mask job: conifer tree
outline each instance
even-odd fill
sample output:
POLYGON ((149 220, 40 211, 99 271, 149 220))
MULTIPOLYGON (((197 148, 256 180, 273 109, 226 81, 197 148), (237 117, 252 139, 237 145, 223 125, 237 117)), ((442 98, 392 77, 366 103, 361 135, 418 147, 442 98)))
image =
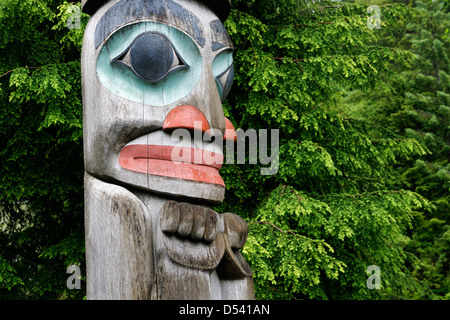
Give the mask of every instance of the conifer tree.
MULTIPOLYGON (((341 113, 338 107, 345 90, 382 88, 391 91, 394 85, 385 81, 396 76, 398 68, 409 64, 413 56, 407 51, 379 44, 375 29, 367 28, 367 3, 337 1, 261 0, 233 0, 233 11, 226 25, 235 46, 235 83, 224 106, 226 115, 238 129, 280 129, 277 175, 261 175, 261 164, 225 165, 221 172, 227 186, 225 202, 216 208, 218 212, 232 211, 242 216, 249 222, 250 234, 243 252, 253 268, 257 299, 347 299, 405 297, 404 291, 416 286, 408 268, 418 260, 405 249, 416 212, 427 212, 429 204, 419 193, 402 185, 401 177, 409 174, 394 168, 405 160, 424 156, 429 146, 395 131, 341 113), (381 269, 381 290, 367 288, 367 271, 373 264, 381 269)), ((67 265, 78 263, 83 271, 83 224, 80 59, 81 40, 87 17, 81 16, 81 29, 69 29, 66 23, 73 13, 67 10, 71 4, 61 1, 3 0, 0 4, 0 186, 0 278, 0 297, 5 298, 83 298, 84 291, 69 291, 65 286, 67 265)), ((402 17, 409 10, 402 4, 383 7, 383 17, 402 17)))
POLYGON ((394 46, 406 48, 417 56, 410 68, 398 68, 400 77, 388 80, 394 90, 390 92, 374 91, 368 94, 360 91, 352 92, 347 101, 353 110, 351 114, 373 124, 383 124, 387 129, 418 141, 427 152, 427 155, 405 159, 399 166, 398 170, 402 175, 405 187, 420 194, 430 200, 433 208, 431 212, 418 211, 415 213, 414 228, 407 248, 422 261, 414 269, 414 274, 427 289, 422 292, 413 292, 410 297, 419 298, 450 298, 450 280, 449 275, 450 245, 449 241, 450 231, 450 97, 449 83, 450 65, 449 57, 450 51, 449 25, 450 17, 448 2, 442 1, 423 1, 417 0, 414 4, 406 23, 397 24, 380 37, 385 46, 389 45, 386 34, 395 32, 400 35, 394 46))
MULTIPOLYGON (((402 290, 416 288, 406 264, 415 263, 414 257, 404 250, 414 210, 428 208, 427 202, 418 194, 404 189, 397 183, 400 178, 394 167, 398 159, 420 155, 425 152, 415 139, 408 139, 388 130, 381 130, 363 121, 338 114, 337 107, 345 88, 362 89, 389 88, 384 79, 396 74, 391 62, 408 65, 412 56, 408 51, 378 45, 375 29, 367 28, 367 4, 327 1, 302 2, 296 1, 235 1, 235 10, 226 25, 237 48, 235 58, 236 73, 235 84, 228 101, 227 115, 238 128, 279 128, 280 134, 279 171, 275 176, 261 176, 258 166, 229 166, 223 168, 228 189, 223 209, 236 212, 246 217, 251 227, 250 237, 244 252, 254 271, 258 298, 358 299, 396 296, 403 297, 402 290), (383 275, 381 291, 368 289, 366 269, 372 265, 378 265, 383 275)), ((400 15, 408 9, 402 4, 386 7, 392 16, 400 15)))

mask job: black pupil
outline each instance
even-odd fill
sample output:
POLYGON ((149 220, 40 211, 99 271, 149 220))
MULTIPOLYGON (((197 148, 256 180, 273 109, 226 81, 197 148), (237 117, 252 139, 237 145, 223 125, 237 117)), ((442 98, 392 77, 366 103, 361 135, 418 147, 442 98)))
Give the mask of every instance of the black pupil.
POLYGON ((170 44, 166 38, 157 34, 145 34, 136 40, 130 50, 130 62, 135 72, 143 78, 149 81, 157 81, 166 75, 169 71, 174 59, 174 54, 170 44))

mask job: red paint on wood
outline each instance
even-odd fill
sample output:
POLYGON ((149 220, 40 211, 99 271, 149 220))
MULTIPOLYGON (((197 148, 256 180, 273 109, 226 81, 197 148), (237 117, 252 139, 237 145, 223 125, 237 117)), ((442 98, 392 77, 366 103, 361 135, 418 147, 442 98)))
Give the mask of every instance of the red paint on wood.
POLYGON ((139 145, 130 145, 123 148, 119 156, 119 164, 122 168, 133 171, 142 173, 169 177, 221 185, 225 186, 224 182, 219 173, 219 170, 223 163, 223 155, 204 150, 193 148, 171 146, 139 145))
POLYGON ((232 140, 237 141, 237 137, 234 126, 233 125, 230 120, 226 117, 225 118, 225 134, 223 138, 225 140, 232 140))
POLYGON ((205 133, 210 128, 206 117, 201 111, 194 107, 189 105, 183 105, 172 109, 166 117, 163 124, 163 130, 173 130, 181 128, 192 130, 200 130, 205 133))

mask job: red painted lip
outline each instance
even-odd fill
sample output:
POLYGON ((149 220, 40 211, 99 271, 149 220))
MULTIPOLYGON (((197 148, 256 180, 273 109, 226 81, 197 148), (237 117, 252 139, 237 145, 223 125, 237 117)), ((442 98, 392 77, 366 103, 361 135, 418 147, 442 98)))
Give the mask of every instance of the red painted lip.
POLYGON ((133 171, 148 174, 188 180, 196 181, 225 186, 225 184, 218 170, 222 167, 223 159, 223 155, 218 155, 213 152, 194 148, 169 146, 149 145, 128 145, 123 148, 119 155, 119 164, 122 168, 133 171), (219 157, 219 163, 214 163, 212 160, 219 157), (175 152, 176 159, 172 159, 172 152, 175 152))

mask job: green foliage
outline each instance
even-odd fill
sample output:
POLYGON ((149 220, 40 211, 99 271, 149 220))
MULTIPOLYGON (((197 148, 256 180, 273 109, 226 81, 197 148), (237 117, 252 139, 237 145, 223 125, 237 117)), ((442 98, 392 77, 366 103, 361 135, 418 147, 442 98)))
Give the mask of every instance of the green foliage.
MULTIPOLYGON (((354 90, 393 92, 387 78, 398 78, 396 69, 410 66, 415 55, 406 50, 381 45, 376 32, 366 27, 367 3, 272 1, 247 2, 236 0, 232 14, 226 25, 237 48, 235 58, 236 82, 228 99, 227 112, 237 128, 280 128, 279 172, 274 176, 258 176, 259 169, 248 166, 224 167, 223 174, 228 187, 225 203, 218 208, 242 214, 250 223, 250 235, 244 252, 254 271, 257 297, 261 299, 356 299, 403 298, 410 292, 421 292, 425 290, 412 276, 409 267, 420 262, 405 249, 416 211, 432 210, 427 200, 417 193, 402 189, 404 178, 395 168, 402 161, 425 155, 428 149, 412 137, 407 137, 382 126, 343 115, 339 112, 342 95, 350 88, 354 90), (368 290, 366 268, 375 264, 382 269, 382 291, 368 290)), ((407 10, 402 3, 383 7, 384 27, 407 10)))
MULTIPOLYGON (((373 123, 384 123, 387 129, 415 140, 428 152, 423 156, 409 158, 399 164, 398 170, 406 187, 431 200, 432 208, 430 212, 419 211, 415 213, 414 228, 407 249, 415 254, 422 262, 413 268, 414 276, 429 288, 425 295, 420 292, 412 293, 411 298, 421 298, 446 299, 450 298, 449 274, 450 244, 447 239, 450 222, 450 151, 449 102, 450 43, 447 36, 450 18, 447 3, 443 1, 416 1, 413 9, 408 16, 408 23, 402 23, 395 26, 398 36, 397 45, 408 49, 417 56, 410 69, 398 68, 399 77, 388 81, 397 94, 388 94, 376 90, 370 93, 350 92, 347 102, 350 106, 350 115, 373 123)), ((389 45, 392 32, 380 33, 380 41, 389 45)))
POLYGON ((64 27, 68 2, 59 6, 59 1, 6 0, 1 2, 0 15, 0 117, 0 181, 1 185, 0 202, 0 219, 2 230, 0 237, 0 273, 1 277, 0 296, 4 298, 34 299, 49 298, 82 297, 84 292, 70 292, 65 285, 65 271, 70 264, 84 263, 83 198, 82 122, 80 60, 82 30, 74 31, 64 27))
MULTIPOLYGON (((382 10, 382 29, 367 29, 367 1, 236 0, 226 25, 235 46, 235 83, 224 107, 226 115, 238 129, 280 128, 279 172, 272 176, 260 175, 261 165, 224 165, 221 172, 227 187, 225 202, 216 210, 235 212, 249 221, 250 233, 243 252, 253 269, 257 299, 367 299, 448 297, 449 199, 448 128, 450 71, 448 67, 448 11, 440 1, 424 3, 417 1, 417 11, 412 3, 375 2, 382 10), (368 290, 366 270, 372 264, 381 268, 381 290, 368 290)), ((84 266, 82 123, 80 68, 81 41, 88 17, 81 15, 81 29, 69 28, 67 22, 74 17, 73 6, 64 1, 3 0, 0 4, 0 216, 0 297, 24 299, 81 299, 85 290, 68 290, 65 285, 67 266, 74 264, 84 266)))
POLYGON ((405 260, 414 259, 402 250, 406 242, 405 230, 411 226, 412 216, 410 208, 428 206, 426 201, 406 191, 381 191, 371 194, 334 194, 315 199, 284 184, 274 190, 255 218, 272 222, 251 232, 250 244, 243 250, 253 264, 256 256, 264 255, 262 262, 257 260, 257 265, 264 265, 263 272, 257 272, 255 276, 259 296, 267 298, 276 298, 269 291, 284 292, 284 297, 332 299, 361 299, 376 298, 378 293, 367 289, 365 271, 369 265, 377 264, 383 271, 383 284, 385 288, 403 284, 398 290, 405 290, 405 284, 413 286, 405 265, 405 260))
POLYGON ((9 290, 13 287, 17 285, 23 285, 23 281, 18 277, 15 274, 17 273, 15 269, 2 257, 0 255, 0 280, 2 284, 3 287, 9 290))

